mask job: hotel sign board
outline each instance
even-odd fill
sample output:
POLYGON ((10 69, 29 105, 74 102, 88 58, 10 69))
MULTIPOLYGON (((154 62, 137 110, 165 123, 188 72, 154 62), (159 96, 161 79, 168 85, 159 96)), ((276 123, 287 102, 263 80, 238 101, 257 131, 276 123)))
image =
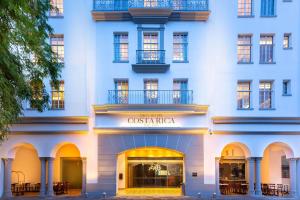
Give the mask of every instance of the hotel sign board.
POLYGON ((179 125, 175 117, 173 116, 166 115, 162 114, 140 114, 138 115, 129 116, 128 115, 126 124, 124 124, 125 126, 132 127, 178 127, 179 125))

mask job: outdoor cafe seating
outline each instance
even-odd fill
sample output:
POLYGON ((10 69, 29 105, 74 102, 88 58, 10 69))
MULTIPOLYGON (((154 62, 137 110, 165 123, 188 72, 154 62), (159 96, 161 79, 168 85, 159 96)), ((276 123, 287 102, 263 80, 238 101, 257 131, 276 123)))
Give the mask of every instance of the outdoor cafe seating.
POLYGON ((289 187, 288 185, 280 184, 269 184, 263 183, 262 185, 261 183, 262 194, 268 196, 284 196, 289 194, 289 187))

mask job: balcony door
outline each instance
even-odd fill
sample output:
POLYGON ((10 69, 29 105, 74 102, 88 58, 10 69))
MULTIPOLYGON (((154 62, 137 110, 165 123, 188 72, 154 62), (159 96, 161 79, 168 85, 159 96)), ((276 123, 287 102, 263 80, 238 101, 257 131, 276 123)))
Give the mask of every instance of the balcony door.
POLYGON ((115 91, 114 98, 115 104, 128 104, 128 80, 115 80, 115 91))
POLYGON ((143 37, 143 56, 142 58, 144 62, 149 63, 147 62, 154 63, 160 60, 159 54, 159 50, 158 33, 156 32, 144 32, 143 37))
POLYGON ((174 80, 173 83, 173 103, 176 104, 187 104, 188 102, 189 97, 188 96, 188 81, 186 80, 174 80))
POLYGON ((145 80, 144 83, 144 91, 145 95, 144 102, 146 104, 157 104, 158 102, 158 80, 145 80))

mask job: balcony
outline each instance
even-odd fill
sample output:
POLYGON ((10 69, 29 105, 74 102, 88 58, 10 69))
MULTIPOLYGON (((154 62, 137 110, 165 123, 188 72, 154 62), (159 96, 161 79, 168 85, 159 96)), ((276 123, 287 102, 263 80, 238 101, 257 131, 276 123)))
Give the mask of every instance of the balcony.
POLYGON ((209 10, 208 0, 94 0, 94 8, 92 13, 94 20, 99 21, 115 21, 132 20, 137 23, 165 23, 170 20, 173 21, 206 21, 208 18, 210 13, 209 10))
POLYGON ((137 50, 136 53, 136 64, 132 64, 132 69, 137 73, 163 73, 167 71, 170 67, 170 65, 169 64, 165 64, 165 51, 163 50, 137 50))
POLYGON ((193 103, 193 90, 108 90, 108 103, 104 105, 95 105, 94 108, 96 114, 121 113, 148 113, 146 112, 155 113, 167 113, 190 114, 198 114, 202 115, 207 113, 208 107, 207 105, 198 105, 193 103))
POLYGON ((162 104, 193 104, 193 91, 191 90, 109 90, 108 93, 108 104, 162 104))

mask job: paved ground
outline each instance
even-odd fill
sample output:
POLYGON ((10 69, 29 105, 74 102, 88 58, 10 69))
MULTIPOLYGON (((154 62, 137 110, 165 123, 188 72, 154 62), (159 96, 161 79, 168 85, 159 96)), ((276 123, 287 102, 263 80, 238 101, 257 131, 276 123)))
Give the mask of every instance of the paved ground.
POLYGON ((47 197, 43 198, 35 197, 18 197, 2 199, 5 200, 55 200, 295 200, 297 199, 286 198, 270 197, 266 197, 256 198, 244 196, 231 196, 216 198, 209 197, 205 198, 187 197, 137 197, 121 197, 101 198, 100 197, 96 198, 88 197, 90 198, 76 197, 59 196, 57 197, 47 197))

